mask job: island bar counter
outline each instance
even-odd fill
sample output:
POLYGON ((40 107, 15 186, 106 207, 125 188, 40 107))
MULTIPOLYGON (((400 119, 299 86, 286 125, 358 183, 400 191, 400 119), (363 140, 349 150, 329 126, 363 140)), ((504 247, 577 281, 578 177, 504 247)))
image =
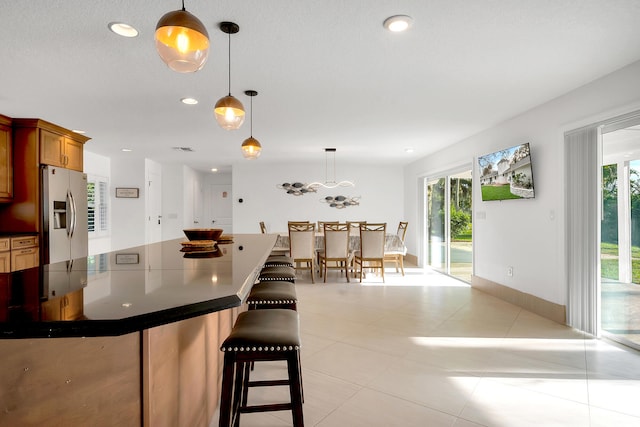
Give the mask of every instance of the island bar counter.
POLYGON ((86 426, 208 426, 215 413, 218 401, 222 358, 218 347, 229 333, 247 295, 275 242, 275 235, 234 235, 234 243, 219 245, 215 251, 199 254, 181 253, 181 239, 157 243, 46 266, 0 275, 0 425, 32 426, 86 426))

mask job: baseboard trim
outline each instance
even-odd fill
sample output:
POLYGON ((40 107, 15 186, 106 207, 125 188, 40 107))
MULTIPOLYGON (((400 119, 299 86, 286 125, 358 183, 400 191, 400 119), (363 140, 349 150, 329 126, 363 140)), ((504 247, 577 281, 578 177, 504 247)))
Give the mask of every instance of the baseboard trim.
POLYGON ((540 298, 491 281, 477 276, 472 276, 471 283, 472 287, 527 310, 546 318, 561 324, 566 324, 566 306, 554 303, 540 298))
POLYGON ((404 257, 404 262, 409 264, 412 265, 418 265, 418 259, 416 255, 411 254, 407 253, 404 257))

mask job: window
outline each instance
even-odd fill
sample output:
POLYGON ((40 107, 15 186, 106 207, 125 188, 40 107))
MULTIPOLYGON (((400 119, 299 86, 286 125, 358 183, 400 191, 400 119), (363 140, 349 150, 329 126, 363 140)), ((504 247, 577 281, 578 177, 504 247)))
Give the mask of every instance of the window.
POLYGON ((88 231, 90 237, 95 237, 107 235, 109 230, 108 219, 108 183, 106 178, 95 176, 88 176, 87 185, 88 213, 88 231))

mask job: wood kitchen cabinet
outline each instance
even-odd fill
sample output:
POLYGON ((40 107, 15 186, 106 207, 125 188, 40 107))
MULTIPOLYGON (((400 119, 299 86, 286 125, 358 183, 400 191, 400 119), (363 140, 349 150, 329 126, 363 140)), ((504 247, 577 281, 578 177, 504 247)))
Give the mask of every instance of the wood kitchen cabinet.
POLYGON ((11 202, 13 198, 13 167, 12 144, 11 119, 0 114, 0 202, 11 202))
POLYGON ((0 273, 6 273, 35 267, 39 265, 39 251, 38 236, 32 235, 30 236, 18 236, 0 237, 0 273))
POLYGON ((11 259, 10 246, 10 238, 6 237, 7 238, 0 238, 0 273, 6 273, 11 272, 10 263, 11 259))
POLYGON ((48 164, 79 171, 83 170, 83 146, 90 138, 59 126, 40 119, 13 118, 11 122, 13 163, 13 197, 11 203, 0 203, 0 233, 42 233, 42 219, 43 213, 41 179, 41 165, 48 164))
POLYGON ((79 289, 62 297, 54 298, 44 302, 41 305, 42 320, 75 320, 82 317, 84 304, 83 299, 83 289, 79 289))
POLYGON ((40 131, 40 163, 56 166, 79 171, 83 171, 83 143, 62 135, 42 129, 40 131))

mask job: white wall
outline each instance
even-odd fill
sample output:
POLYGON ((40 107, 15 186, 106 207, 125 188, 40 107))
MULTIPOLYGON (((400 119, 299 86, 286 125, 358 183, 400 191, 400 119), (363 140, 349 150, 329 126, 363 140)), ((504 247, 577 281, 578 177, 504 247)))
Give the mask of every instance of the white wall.
POLYGON ((152 171, 162 175, 162 240, 185 238, 182 229, 200 226, 195 223, 203 214, 197 212, 207 202, 203 197, 203 182, 231 183, 231 174, 222 174, 218 177, 198 172, 184 165, 159 164, 148 159, 114 160, 90 152, 88 146, 85 150, 85 173, 108 177, 110 184, 111 235, 105 238, 93 240, 90 244, 90 253, 101 253, 145 244, 147 231, 146 194, 146 175, 152 171), (136 187, 140 189, 139 198, 135 199, 115 198, 115 187, 136 187))
MULTIPOLYGON (((640 108, 640 61, 474 136, 446 149, 411 164, 404 171, 405 213, 410 224, 422 225, 424 215, 419 184, 421 176, 430 175, 464 164, 473 164, 475 177, 478 176, 476 156, 530 141, 536 199, 482 202, 479 185, 474 187, 474 274, 478 276, 559 304, 566 304, 567 292, 565 277, 565 252, 564 230, 565 219, 564 166, 564 132, 640 108), (513 266, 513 277, 507 277, 507 266, 513 266)), ((423 227, 419 226, 408 232, 406 241, 409 252, 422 257, 423 227)))
POLYGON ((145 202, 145 159, 132 159, 130 160, 120 160, 111 162, 110 194, 111 198, 111 224, 112 250, 117 250, 145 244, 146 221, 145 202), (115 191, 117 187, 139 188, 139 198, 115 198, 115 191))
POLYGON ((403 207, 403 189, 402 168, 398 166, 365 165, 340 162, 337 167, 336 180, 350 180, 357 185, 352 188, 340 188, 332 190, 322 189, 317 192, 300 196, 293 196, 278 188, 278 184, 297 181, 305 183, 325 180, 324 164, 314 163, 262 163, 258 160, 242 162, 233 167, 233 221, 234 233, 260 233, 259 222, 264 221, 269 232, 286 231, 288 220, 330 221, 365 220, 371 222, 387 222, 390 230, 395 231, 400 220, 404 220, 403 207), (340 194, 347 196, 361 196, 360 205, 341 209, 332 208, 320 200, 329 195, 335 196, 340 194), (243 203, 237 202, 242 197, 243 203))

